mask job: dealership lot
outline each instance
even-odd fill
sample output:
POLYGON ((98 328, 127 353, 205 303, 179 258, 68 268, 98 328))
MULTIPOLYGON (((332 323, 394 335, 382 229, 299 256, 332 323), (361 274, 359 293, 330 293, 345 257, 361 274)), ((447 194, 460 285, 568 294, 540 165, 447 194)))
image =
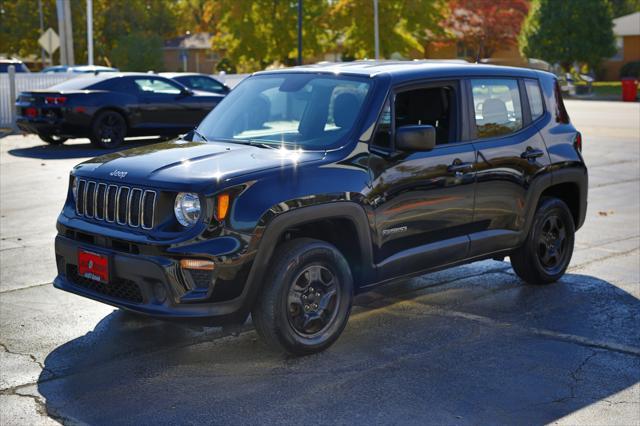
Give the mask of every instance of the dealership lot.
POLYGON ((101 153, 83 139, 60 147, 45 146, 35 137, 9 136, 0 140, 0 424, 36 424, 56 421, 98 424, 145 423, 413 423, 464 424, 493 423, 638 424, 640 418, 640 105, 635 103, 567 101, 567 107, 576 127, 583 132, 585 158, 590 169, 589 209, 586 224, 577 234, 575 256, 567 276, 558 284, 542 288, 525 287, 515 277, 507 262, 487 261, 429 275, 360 296, 344 335, 328 352, 304 358, 288 358, 266 349, 249 326, 232 335, 226 330, 145 319, 54 289, 50 284, 55 274, 53 247, 56 217, 66 194, 68 171, 79 161, 101 153))

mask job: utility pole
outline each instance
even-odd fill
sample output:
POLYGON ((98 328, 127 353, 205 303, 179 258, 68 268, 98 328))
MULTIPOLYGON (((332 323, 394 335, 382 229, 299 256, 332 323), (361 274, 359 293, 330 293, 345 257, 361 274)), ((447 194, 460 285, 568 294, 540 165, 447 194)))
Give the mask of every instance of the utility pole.
POLYGON ((303 60, 302 55, 302 4, 303 0, 298 0, 298 25, 297 30, 298 34, 298 59, 297 61, 298 65, 302 65, 303 60))
POLYGON ((379 44, 379 34, 378 11, 378 0, 373 0, 374 12, 374 33, 375 55, 375 59, 378 60, 380 59, 379 44))
POLYGON ((93 44, 93 8, 92 6, 93 0, 86 0, 87 25, 87 49, 88 65, 94 65, 93 44))
MULTIPOLYGON (((38 0, 39 15, 40 35, 42 35, 44 31, 43 8, 42 10, 42 0, 38 0)), ((42 66, 44 69, 45 65, 45 52, 44 48, 41 47, 41 60, 42 66)))
POLYGON ((72 18, 70 5, 71 1, 69 0, 63 0, 65 9, 65 26, 66 32, 67 54, 68 65, 75 65, 74 54, 73 36, 72 25, 72 18))
POLYGON ((56 0, 56 8, 58 24, 58 32, 60 40, 60 57, 59 59, 60 65, 64 65, 68 63, 66 49, 67 49, 66 42, 66 36, 65 25, 63 0, 56 0))
POLYGON ((58 25, 60 40, 60 63, 64 65, 74 65, 73 33, 72 28, 72 22, 70 6, 70 0, 57 0, 56 6, 58 21, 58 25))

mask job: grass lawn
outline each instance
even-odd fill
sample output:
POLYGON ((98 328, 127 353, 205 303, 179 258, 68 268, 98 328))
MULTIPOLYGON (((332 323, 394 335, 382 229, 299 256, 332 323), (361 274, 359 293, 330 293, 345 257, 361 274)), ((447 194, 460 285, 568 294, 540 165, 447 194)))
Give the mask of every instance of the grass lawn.
MULTIPOLYGON (((597 96, 610 97, 614 97, 621 98, 622 94, 622 85, 620 81, 600 81, 593 83, 593 93, 597 96)), ((584 86, 587 84, 581 83, 576 83, 576 88, 579 86, 584 86)))

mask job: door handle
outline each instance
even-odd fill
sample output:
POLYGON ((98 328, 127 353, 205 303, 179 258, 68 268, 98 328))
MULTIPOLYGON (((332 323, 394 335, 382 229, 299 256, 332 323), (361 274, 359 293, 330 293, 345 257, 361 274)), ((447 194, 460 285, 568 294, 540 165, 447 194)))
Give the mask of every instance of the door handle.
POLYGON ((457 159, 446 169, 450 172, 454 172, 458 173, 463 172, 469 170, 473 168, 473 163, 469 162, 462 162, 461 160, 457 159))
POLYGON ((544 153, 543 151, 538 149, 534 149, 528 146, 525 152, 521 153, 521 158, 529 160, 541 157, 545 154, 544 153))

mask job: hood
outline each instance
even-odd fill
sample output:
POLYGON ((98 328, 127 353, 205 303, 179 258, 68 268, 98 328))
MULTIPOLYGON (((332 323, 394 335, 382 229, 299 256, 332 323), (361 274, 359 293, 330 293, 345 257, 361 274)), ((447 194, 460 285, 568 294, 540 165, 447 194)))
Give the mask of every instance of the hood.
POLYGON ((155 186, 168 189, 194 185, 198 186, 215 184, 236 177, 259 171, 284 167, 321 160, 324 156, 324 152, 316 151, 305 151, 281 148, 267 148, 237 143, 183 141, 179 140, 139 147, 94 158, 76 166, 74 174, 101 180, 146 186, 155 186))

